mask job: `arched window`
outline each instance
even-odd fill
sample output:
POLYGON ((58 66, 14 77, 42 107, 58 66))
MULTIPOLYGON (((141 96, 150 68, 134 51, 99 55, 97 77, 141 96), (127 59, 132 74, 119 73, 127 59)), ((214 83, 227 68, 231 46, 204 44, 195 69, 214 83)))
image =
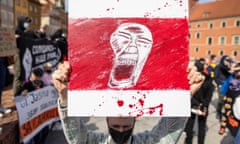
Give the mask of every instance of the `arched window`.
POLYGON ((198 31, 196 34, 196 38, 199 39, 200 37, 200 33, 198 31))
POLYGON ((240 27, 240 20, 237 20, 236 23, 236 27, 240 27))
POLYGON ((195 49, 196 54, 197 53, 199 52, 199 48, 197 46, 195 49))
POLYGON ((221 27, 224 28, 226 27, 226 22, 224 21, 221 23, 221 27))
POLYGON ((223 56, 224 55, 224 51, 222 50, 219 51, 220 56, 223 56))
POLYGON ((213 40, 212 37, 208 37, 207 42, 208 45, 212 45, 213 40))
POLYGON ((236 50, 233 51, 233 56, 236 57, 238 56, 238 51, 236 50))

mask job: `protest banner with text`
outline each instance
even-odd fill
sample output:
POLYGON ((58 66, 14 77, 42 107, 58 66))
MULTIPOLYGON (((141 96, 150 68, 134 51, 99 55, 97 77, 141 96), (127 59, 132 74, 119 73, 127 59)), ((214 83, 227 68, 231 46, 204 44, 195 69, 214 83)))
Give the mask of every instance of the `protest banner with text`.
POLYGON ((48 86, 38 90, 28 93, 27 96, 19 96, 15 97, 15 101, 17 109, 19 122, 19 126, 21 139, 25 142, 27 142, 37 134, 41 129, 55 121, 59 120, 58 112, 57 107, 58 93, 56 89, 52 86, 48 86))

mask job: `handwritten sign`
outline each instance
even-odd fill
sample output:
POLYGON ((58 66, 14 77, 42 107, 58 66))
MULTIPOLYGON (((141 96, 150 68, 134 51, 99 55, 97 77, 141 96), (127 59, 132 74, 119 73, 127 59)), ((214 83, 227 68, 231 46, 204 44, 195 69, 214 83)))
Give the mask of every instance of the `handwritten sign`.
POLYGON ((10 56, 16 54, 17 51, 15 38, 14 35, 14 30, 9 28, 0 28, 0 56, 10 56))
POLYGON ((59 119, 58 114, 57 105, 58 93, 54 87, 50 86, 49 86, 39 90, 31 92, 26 96, 17 96, 15 99, 17 109, 18 113, 19 123, 20 133, 21 137, 24 142, 27 142, 37 134, 41 129, 55 121, 59 119))
POLYGON ((69 86, 68 93, 69 98, 68 103, 68 115, 71 116, 166 116, 189 116, 190 112, 190 97, 186 71, 188 62, 188 24, 187 20, 188 16, 188 5, 187 1, 177 0, 118 0, 112 1, 104 0, 100 3, 96 0, 83 1, 79 1, 69 2, 69 58, 72 69, 69 86), (92 6, 93 2, 97 7, 92 6))

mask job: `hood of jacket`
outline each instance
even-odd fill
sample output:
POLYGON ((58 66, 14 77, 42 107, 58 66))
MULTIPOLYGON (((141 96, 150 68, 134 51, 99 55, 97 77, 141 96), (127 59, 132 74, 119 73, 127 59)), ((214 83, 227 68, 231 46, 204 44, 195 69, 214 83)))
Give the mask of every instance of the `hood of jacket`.
POLYGON ((30 18, 26 16, 19 16, 18 19, 18 23, 17 28, 23 31, 27 28, 24 28, 24 23, 26 22, 30 23, 32 21, 31 18, 30 18))

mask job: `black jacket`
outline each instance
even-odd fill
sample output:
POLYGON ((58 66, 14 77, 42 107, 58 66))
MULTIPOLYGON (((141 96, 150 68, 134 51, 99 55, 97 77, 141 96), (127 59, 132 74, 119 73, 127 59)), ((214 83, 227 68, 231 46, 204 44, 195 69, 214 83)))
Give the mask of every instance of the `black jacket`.
POLYGON ((230 70, 224 63, 224 61, 227 57, 228 59, 228 56, 223 56, 220 61, 220 62, 216 67, 214 73, 215 76, 214 79, 217 84, 218 85, 222 85, 222 82, 228 78, 228 76, 232 73, 229 73, 229 69, 230 70))
POLYGON ((203 72, 203 64, 202 64, 198 61, 196 61, 195 66, 197 67, 198 71, 202 73, 205 77, 205 80, 202 85, 200 89, 192 96, 191 101, 191 108, 192 108, 196 109, 200 107, 201 111, 205 111, 205 113, 207 109, 208 111, 208 107, 211 101, 213 93, 215 88, 212 82, 212 78, 207 74, 203 72))

